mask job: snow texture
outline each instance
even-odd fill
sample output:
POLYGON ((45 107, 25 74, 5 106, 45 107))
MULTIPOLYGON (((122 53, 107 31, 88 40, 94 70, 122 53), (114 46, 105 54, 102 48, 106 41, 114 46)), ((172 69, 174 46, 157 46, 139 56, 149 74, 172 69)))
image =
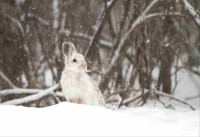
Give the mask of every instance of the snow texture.
POLYGON ((128 109, 127 108, 122 110, 116 111, 94 106, 75 104, 65 102, 50 107, 42 108, 30 108, 19 106, 12 106, 0 105, 0 136, 43 136, 70 136, 74 135, 79 136, 105 136, 103 135, 112 136, 129 136, 127 135, 136 136, 199 136, 199 111, 184 112, 158 108, 154 107, 143 107, 128 109))

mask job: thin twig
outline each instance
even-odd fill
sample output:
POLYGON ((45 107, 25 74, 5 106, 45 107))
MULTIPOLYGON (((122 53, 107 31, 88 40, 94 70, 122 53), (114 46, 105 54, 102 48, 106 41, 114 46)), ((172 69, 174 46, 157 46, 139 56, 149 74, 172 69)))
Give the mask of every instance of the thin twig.
MULTIPOLYGON (((82 38, 87 40, 92 41, 92 39, 93 37, 85 33, 79 32, 73 32, 73 33, 69 30, 65 30, 61 33, 64 33, 65 36, 69 36, 72 35, 73 37, 82 38)), ((99 39, 99 43, 98 41, 99 44, 105 46, 103 47, 112 48, 113 45, 112 42, 109 41, 104 39, 99 39)))
POLYGON ((123 105, 131 104, 130 103, 135 101, 143 97, 146 93, 144 94, 142 94, 130 100, 123 103, 122 103, 121 107, 123 105))
POLYGON ((17 86, 12 83, 7 76, 3 74, 4 73, 0 71, 0 77, 5 81, 6 81, 11 88, 17 88, 17 86))
POLYGON ((174 73, 175 73, 175 79, 174 77, 175 84, 172 91, 172 93, 173 95, 175 91, 178 84, 177 76, 178 72, 178 65, 179 53, 178 54, 176 60, 176 65, 175 69, 176 69, 174 73))
POLYGON ((185 101, 176 97, 175 97, 172 95, 157 91, 152 89, 153 90, 148 90, 143 93, 145 94, 142 94, 132 99, 122 103, 121 106, 129 104, 132 102, 133 102, 141 98, 145 97, 145 100, 144 101, 151 96, 157 99, 157 100, 160 99, 156 96, 162 96, 167 97, 174 100, 179 102, 185 105, 189 106, 189 108, 193 109, 191 110, 196 110, 195 108, 185 101))
POLYGON ((151 92, 151 94, 155 94, 161 96, 167 97, 182 103, 183 104, 187 105, 188 106, 193 110, 195 110, 195 108, 185 101, 183 101, 183 100, 173 96, 174 95, 167 94, 162 92, 154 91, 155 92, 151 92))

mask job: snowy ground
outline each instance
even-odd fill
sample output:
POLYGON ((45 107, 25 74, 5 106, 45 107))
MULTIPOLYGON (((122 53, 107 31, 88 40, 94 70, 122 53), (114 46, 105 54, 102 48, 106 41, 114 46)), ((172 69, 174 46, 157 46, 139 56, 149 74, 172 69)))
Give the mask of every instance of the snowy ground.
MULTIPOLYGON (((165 103, 170 104, 176 109, 165 109, 161 103, 150 100, 143 107, 131 108, 125 108, 123 107, 119 110, 113 110, 93 106, 73 104, 67 102, 58 104, 54 106, 43 108, 30 108, 19 106, 12 106, 0 105, 0 136, 64 136, 70 135, 83 136, 101 136, 105 135, 120 136, 128 136, 126 135, 135 136, 199 136, 200 122, 200 98, 198 95, 200 94, 200 78, 195 75, 183 70, 178 72, 177 78, 178 84, 174 94, 175 96, 188 102, 196 108, 196 111, 191 111, 188 106, 169 100, 165 100, 165 103), (186 99, 195 96, 197 97, 193 99, 186 99)), ((155 69, 154 73, 155 77, 158 73, 155 69)), ((174 75, 172 79, 174 85, 174 75)), ((49 86, 53 85, 49 82, 49 86)))
POLYGON ((10 106, 0 105, 0 136, 38 136, 36 135, 44 136, 42 135, 51 136, 65 136, 69 135, 84 136, 99 136, 106 135, 123 136, 127 135, 136 136, 199 136, 199 111, 181 112, 176 111, 167 109, 162 109, 154 107, 142 107, 115 111, 104 108, 93 106, 75 104, 64 102, 66 103, 61 103, 54 106, 43 108, 28 108, 20 106, 10 106))

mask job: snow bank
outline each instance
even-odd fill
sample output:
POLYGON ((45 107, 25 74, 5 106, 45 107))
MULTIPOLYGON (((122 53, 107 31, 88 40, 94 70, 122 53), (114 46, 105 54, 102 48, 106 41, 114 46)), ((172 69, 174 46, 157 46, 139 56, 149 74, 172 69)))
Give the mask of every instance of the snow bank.
POLYGON ((101 136, 107 135, 108 136, 129 136, 127 135, 136 136, 199 136, 199 111, 183 112, 163 109, 152 107, 128 108, 121 110, 117 111, 109 110, 109 109, 92 106, 82 105, 69 103, 65 102, 54 106, 43 108, 30 108, 19 106, 12 106, 0 105, 0 136, 44 136, 65 136, 69 135, 84 136, 92 136, 96 135, 101 136))

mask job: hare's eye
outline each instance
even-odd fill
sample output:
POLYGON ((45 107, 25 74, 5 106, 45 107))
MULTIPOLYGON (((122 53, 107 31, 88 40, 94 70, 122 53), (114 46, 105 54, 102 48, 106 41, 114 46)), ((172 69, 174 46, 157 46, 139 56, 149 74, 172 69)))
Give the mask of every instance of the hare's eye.
POLYGON ((77 60, 75 59, 73 59, 73 62, 77 62, 77 60))

